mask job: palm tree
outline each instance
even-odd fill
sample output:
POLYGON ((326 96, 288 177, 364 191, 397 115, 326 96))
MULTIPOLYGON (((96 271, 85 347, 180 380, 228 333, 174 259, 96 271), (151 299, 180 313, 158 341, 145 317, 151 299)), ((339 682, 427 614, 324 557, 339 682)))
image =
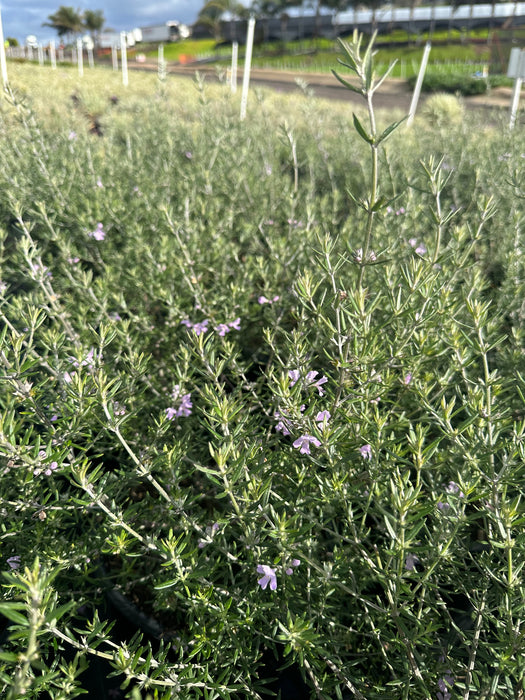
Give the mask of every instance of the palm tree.
POLYGON ((83 27, 90 33, 94 45, 97 46, 99 34, 103 28, 105 23, 105 18, 102 10, 85 10, 83 17, 83 27))
POLYGON ((66 37, 70 41, 78 34, 82 31, 83 25, 81 12, 69 6, 60 6, 58 10, 53 14, 48 16, 48 22, 43 23, 43 26, 51 27, 56 30, 60 38, 66 37))

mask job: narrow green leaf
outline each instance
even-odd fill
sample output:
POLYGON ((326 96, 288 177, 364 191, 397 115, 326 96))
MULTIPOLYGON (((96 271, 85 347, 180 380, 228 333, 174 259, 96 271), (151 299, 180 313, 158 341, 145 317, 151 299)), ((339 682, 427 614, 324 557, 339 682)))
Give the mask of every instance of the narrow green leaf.
POLYGON ((364 140, 371 145, 375 144, 372 136, 370 136, 361 123, 355 113, 353 115, 353 120, 354 126, 361 137, 364 140))
POLYGON ((358 94, 362 95, 362 91, 361 89, 354 86, 350 83, 340 76, 338 74, 335 70, 331 69, 333 70, 331 71, 336 78, 340 82, 348 89, 358 94))
POLYGON ((393 132, 401 124, 408 118, 406 116, 399 120, 390 124, 376 140, 376 145, 386 140, 393 132))

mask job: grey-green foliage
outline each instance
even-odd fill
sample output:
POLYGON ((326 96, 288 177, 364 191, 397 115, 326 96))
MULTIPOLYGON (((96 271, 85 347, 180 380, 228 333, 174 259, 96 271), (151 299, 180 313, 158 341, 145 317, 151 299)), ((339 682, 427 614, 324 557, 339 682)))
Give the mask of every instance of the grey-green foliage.
MULTIPOLYGON (((520 697, 523 681, 523 377, 523 137, 472 122, 439 131, 416 122, 416 130, 398 126, 384 143, 376 139, 389 128, 368 102, 368 116, 351 117, 310 97, 285 114, 262 92, 242 124, 234 98, 198 83, 191 106, 177 103, 168 88, 153 99, 96 97, 80 87, 75 100, 65 97, 63 126, 37 116, 27 97, 15 93, 1 115, 10 138, 0 147, 1 299, 2 330, 0 407, 2 568, 7 572, 0 610, 11 629, 1 637, 0 673, 7 697, 37 697, 42 689, 61 699, 80 693, 82 669, 97 655, 123 676, 129 698, 141 692, 160 698, 263 697, 273 668, 296 664, 312 697, 399 698, 499 698, 520 697), (143 601, 142 631, 154 637, 162 627, 163 643, 139 636, 122 643, 98 616, 105 594, 143 601), (95 113, 102 135, 90 133, 95 113), (271 570, 266 589, 257 584, 271 570), (476 132, 484 128, 483 149, 476 132)), ((362 84, 365 98, 372 84, 372 55, 362 84)))

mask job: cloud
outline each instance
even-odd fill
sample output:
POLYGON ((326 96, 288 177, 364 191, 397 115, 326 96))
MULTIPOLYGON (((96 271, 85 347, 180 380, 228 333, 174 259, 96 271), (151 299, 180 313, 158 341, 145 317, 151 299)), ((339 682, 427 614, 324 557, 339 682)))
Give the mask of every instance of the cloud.
POLYGON ((22 0, 5 0, 1 4, 4 35, 15 37, 22 43, 28 35, 35 34, 40 42, 46 43, 51 39, 57 39, 56 34, 51 28, 42 26, 53 13, 62 5, 78 7, 82 10, 89 9, 101 9, 104 13, 107 26, 117 31, 130 30, 137 27, 163 23, 169 20, 176 20, 189 24, 193 24, 205 0, 154 0, 150 2, 143 0, 128 0, 124 3, 120 0, 78 0, 74 3, 67 0, 57 0, 53 3, 48 0, 33 0, 26 2, 22 0))

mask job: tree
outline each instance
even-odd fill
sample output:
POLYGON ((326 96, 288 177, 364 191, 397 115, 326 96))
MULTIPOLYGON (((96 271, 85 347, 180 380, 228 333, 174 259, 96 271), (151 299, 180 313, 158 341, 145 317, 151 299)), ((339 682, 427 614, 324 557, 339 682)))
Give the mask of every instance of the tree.
POLYGON ((60 6, 58 10, 53 14, 48 16, 48 22, 43 23, 43 26, 51 27, 56 30, 60 38, 65 38, 71 41, 74 37, 82 31, 83 25, 83 21, 81 12, 69 6, 60 6))
POLYGON ((97 46, 99 35, 105 24, 105 18, 102 10, 85 10, 83 17, 83 26, 91 35, 94 45, 97 46))
POLYGON ((250 14, 246 7, 236 0, 208 0, 200 11, 196 23, 206 26, 211 30, 216 41, 220 41, 222 37, 221 34, 221 23, 224 14, 228 14, 230 18, 230 39, 233 40, 233 27, 235 19, 244 19, 250 14))

